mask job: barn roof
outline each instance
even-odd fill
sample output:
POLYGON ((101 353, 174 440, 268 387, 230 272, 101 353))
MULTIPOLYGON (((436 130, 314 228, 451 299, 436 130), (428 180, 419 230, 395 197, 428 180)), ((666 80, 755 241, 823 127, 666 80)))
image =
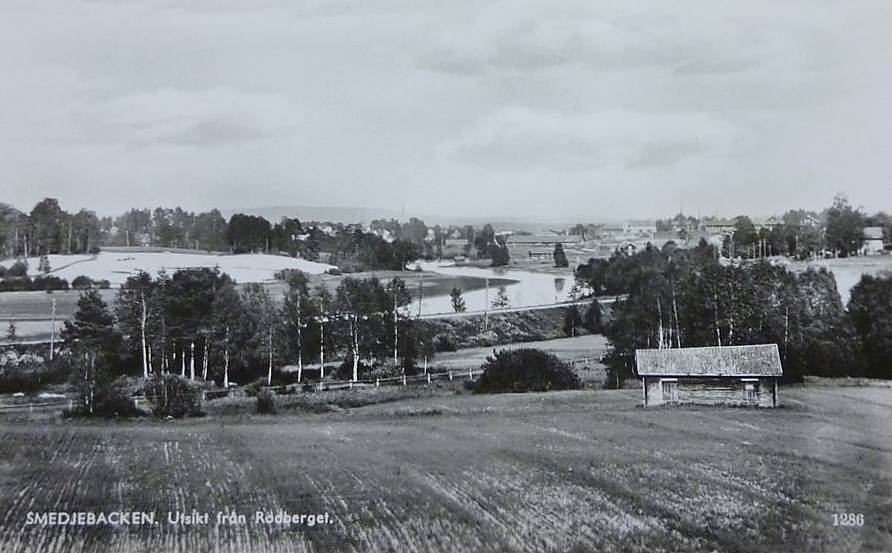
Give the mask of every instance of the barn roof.
POLYGON ((759 345, 730 346, 720 347, 701 347, 666 349, 640 349, 636 351, 636 363, 639 376, 782 376, 782 369, 777 344, 759 345))
POLYGON ((865 239, 872 240, 883 240, 883 227, 865 227, 863 230, 863 235, 865 239))

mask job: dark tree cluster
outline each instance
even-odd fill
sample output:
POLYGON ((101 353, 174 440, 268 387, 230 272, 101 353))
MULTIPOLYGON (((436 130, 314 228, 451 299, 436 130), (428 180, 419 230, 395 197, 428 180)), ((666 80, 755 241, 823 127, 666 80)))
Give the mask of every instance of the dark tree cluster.
POLYGON ((839 295, 833 275, 825 270, 810 270, 797 274, 763 261, 726 266, 715 261, 714 252, 704 243, 691 250, 666 252, 650 247, 633 256, 618 255, 605 263, 593 262, 580 268, 579 276, 596 290, 629 295, 625 300, 616 302, 603 330, 613 347, 607 364, 620 377, 632 375, 634 350, 641 348, 714 346, 774 343, 779 346, 787 380, 799 380, 803 374, 826 376, 856 376, 864 372, 860 342, 839 295))
POLYGON ((385 285, 377 279, 343 279, 333 294, 323 287, 310 292, 306 276, 298 272, 288 273, 284 298, 274 298, 266 288, 257 284, 238 285, 216 269, 184 269, 169 275, 162 272, 155 278, 143 272, 128 279, 118 293, 112 310, 94 288, 82 293, 76 314, 64 327, 65 352, 74 369, 87 401, 106 382, 123 375, 151 378, 172 374, 191 381, 213 381, 224 386, 263 379, 264 384, 271 384, 283 365, 297 366, 297 380, 302 380, 302 366, 314 364, 312 377, 324 377, 320 364, 342 361, 350 369, 345 378, 359 379, 369 375, 362 373, 387 364, 391 371, 411 373, 420 354, 433 355, 432 337, 425 337, 400 310, 412 300, 403 280, 395 278, 385 285))

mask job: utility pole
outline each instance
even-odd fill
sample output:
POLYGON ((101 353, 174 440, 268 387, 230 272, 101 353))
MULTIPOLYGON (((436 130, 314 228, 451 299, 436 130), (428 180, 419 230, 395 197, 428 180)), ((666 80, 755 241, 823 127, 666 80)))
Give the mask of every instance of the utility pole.
POLYGON ((270 325, 268 337, 268 352, 269 356, 268 371, 268 386, 271 386, 271 381, 273 365, 273 334, 272 325, 270 325))
POLYGON ((488 276, 485 280, 485 295, 484 318, 484 331, 488 330, 488 322, 489 300, 489 281, 488 276))
POLYGON ((303 296, 299 296, 298 300, 297 309, 297 337, 298 359, 298 383, 302 382, 301 381, 302 373, 302 350, 301 327, 302 329, 301 317, 300 304, 303 296))
POLYGON ((394 346, 393 353, 394 367, 398 366, 398 321, 399 323, 398 314, 398 303, 397 290, 395 285, 393 286, 394 298, 393 320, 394 324, 394 346))
POLYGON ((421 273, 419 280, 419 290, 418 313, 419 319, 422 315, 423 288, 423 273, 421 273))
POLYGON ((324 325, 325 319, 324 317, 320 317, 320 381, 324 380, 324 325))
POLYGON ((50 343, 49 356, 49 360, 52 361, 54 357, 54 347, 55 329, 56 307, 56 300, 57 299, 53 298, 52 303, 51 331, 50 343))

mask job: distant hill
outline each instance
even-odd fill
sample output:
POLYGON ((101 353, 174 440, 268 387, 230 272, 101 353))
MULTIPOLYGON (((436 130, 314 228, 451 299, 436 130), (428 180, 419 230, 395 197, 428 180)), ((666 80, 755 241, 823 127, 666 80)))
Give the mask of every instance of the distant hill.
POLYGON ((219 210, 226 219, 237 213, 240 213, 263 217, 272 222, 278 222, 284 217, 297 218, 302 221, 310 221, 350 223, 368 223, 376 219, 396 219, 404 223, 412 217, 417 217, 430 226, 438 224, 444 226, 452 224, 481 226, 487 223, 492 224, 495 230, 523 230, 531 232, 538 232, 549 229, 560 229, 568 226, 568 222, 543 222, 521 217, 509 220, 502 216, 486 217, 472 217, 457 215, 451 216, 447 214, 426 214, 374 208, 322 206, 270 206, 266 207, 227 209, 219 210))

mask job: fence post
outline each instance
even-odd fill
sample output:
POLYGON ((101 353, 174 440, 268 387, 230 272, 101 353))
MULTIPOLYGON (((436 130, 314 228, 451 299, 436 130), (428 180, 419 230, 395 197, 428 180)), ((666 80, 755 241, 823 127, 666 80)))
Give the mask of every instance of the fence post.
POLYGON ((351 389, 352 391, 353 385, 353 381, 350 381, 349 384, 349 389, 351 389))
POLYGON ((470 367, 468 370, 468 375, 469 379, 472 379, 473 377, 472 370, 470 367))
POLYGON ((431 382, 431 377, 430 373, 427 373, 427 383, 430 384, 431 382))
POLYGON ((448 373, 448 377, 450 381, 453 380, 453 374, 451 370, 449 370, 448 373))
POLYGON ((375 382, 375 386, 377 389, 380 385, 380 379, 377 377, 376 377, 375 382))
POLYGON ((402 384, 403 386, 407 386, 407 379, 405 375, 403 375, 402 380, 402 384))
POLYGON ((73 411, 73 400, 69 399, 69 411, 73 411))

